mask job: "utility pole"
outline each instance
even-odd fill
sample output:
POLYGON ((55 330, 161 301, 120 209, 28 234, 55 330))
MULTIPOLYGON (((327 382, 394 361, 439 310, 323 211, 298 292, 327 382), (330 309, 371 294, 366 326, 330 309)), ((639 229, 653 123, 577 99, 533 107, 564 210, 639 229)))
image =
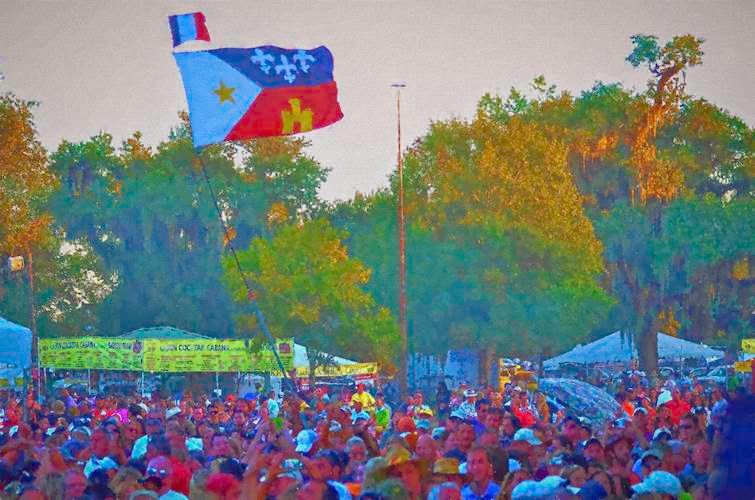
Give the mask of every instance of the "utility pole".
POLYGON ((391 86, 396 88, 397 106, 397 152, 398 186, 397 220, 399 249, 399 314, 401 345, 399 380, 401 397, 405 398, 408 393, 408 366, 409 362, 408 345, 407 318, 406 279, 406 240, 404 210, 404 182, 401 141, 400 93, 405 84, 396 83, 391 86))

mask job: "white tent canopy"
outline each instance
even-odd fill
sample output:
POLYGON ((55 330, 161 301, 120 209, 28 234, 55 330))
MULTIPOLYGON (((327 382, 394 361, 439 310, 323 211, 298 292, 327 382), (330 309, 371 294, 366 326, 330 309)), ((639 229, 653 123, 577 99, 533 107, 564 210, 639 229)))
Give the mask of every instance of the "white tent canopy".
MULTIPOLYGON (((585 345, 578 345, 570 351, 545 361, 543 365, 547 368, 556 368, 559 364, 567 363, 593 364, 598 363, 627 362, 637 358, 637 346, 626 337, 622 338, 621 332, 617 331, 607 336, 585 345)), ((658 337, 658 358, 694 358, 707 359, 723 357, 724 353, 706 346, 667 335, 659 332, 658 337)))
MULTIPOLYGON (((305 346, 294 343, 294 368, 304 367, 309 368, 309 359, 307 355, 307 349, 305 346)), ((343 365, 347 365, 356 364, 356 362, 354 361, 339 357, 333 355, 332 363, 339 366, 343 365)))

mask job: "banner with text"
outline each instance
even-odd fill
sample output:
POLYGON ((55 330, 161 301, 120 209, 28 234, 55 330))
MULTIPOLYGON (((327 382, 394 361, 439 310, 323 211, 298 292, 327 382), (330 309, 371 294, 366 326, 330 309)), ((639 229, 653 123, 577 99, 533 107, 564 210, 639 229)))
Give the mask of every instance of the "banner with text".
MULTIPOLYGON (((278 365, 270 348, 251 348, 245 340, 212 339, 172 340, 149 339, 144 341, 143 367, 145 371, 156 372, 269 372, 278 365)), ((277 345, 284 367, 288 370, 293 369, 293 341, 278 341, 277 345)))
POLYGON ((755 354, 755 338, 750 338, 746 339, 742 339, 741 345, 742 349, 743 352, 751 354, 755 354))
MULTIPOLYGON (((376 376, 378 372, 378 367, 377 363, 355 363, 351 364, 328 366, 319 366, 315 368, 315 377, 367 376, 376 376)), ((309 377, 309 367, 297 367, 296 371, 297 377, 302 378, 309 377)))
MULTIPOLYGON (((101 337, 76 337, 72 338, 40 339, 39 344, 40 365, 44 368, 85 370, 83 369, 164 372, 279 372, 275 357, 269 346, 253 346, 244 340, 214 339, 169 340, 155 339, 138 340, 101 337)), ((292 370, 294 365, 294 343, 292 339, 276 340, 276 348, 286 371, 292 370)))
POLYGON ((142 367, 142 356, 143 342, 138 340, 100 337, 78 337, 74 338, 39 339, 39 353, 40 365, 45 368, 66 369, 94 369, 139 371, 142 367))
POLYGON ((738 372, 744 372, 746 373, 752 371, 752 363, 751 359, 746 361, 739 361, 735 362, 734 367, 735 371, 738 372))

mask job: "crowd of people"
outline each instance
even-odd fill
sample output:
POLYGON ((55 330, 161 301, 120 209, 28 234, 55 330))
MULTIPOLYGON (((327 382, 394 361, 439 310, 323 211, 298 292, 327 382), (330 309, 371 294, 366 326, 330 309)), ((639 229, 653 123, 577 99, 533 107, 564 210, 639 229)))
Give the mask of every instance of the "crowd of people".
POLYGON ((14 393, 4 394, 0 448, 0 498, 122 500, 342 499, 595 499, 644 498, 735 499, 755 498, 755 402, 741 387, 734 391, 695 384, 651 383, 636 374, 623 377, 613 389, 621 410, 606 422, 591 421, 551 404, 536 388, 511 385, 502 390, 464 385, 450 391, 442 381, 434 394, 415 393, 403 400, 387 403, 379 390, 359 384, 355 389, 330 393, 326 387, 277 394, 260 388, 242 396, 212 397, 187 393, 177 400, 133 396, 93 397, 63 390, 43 405, 30 396, 26 411, 14 393))

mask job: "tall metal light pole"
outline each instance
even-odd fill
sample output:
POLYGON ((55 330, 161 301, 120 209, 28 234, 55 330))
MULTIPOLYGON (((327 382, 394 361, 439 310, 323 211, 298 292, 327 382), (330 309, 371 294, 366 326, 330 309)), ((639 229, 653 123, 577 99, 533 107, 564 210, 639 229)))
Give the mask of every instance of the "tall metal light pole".
POLYGON ((405 84, 396 83, 391 86, 396 89, 397 105, 397 157, 398 179, 398 208, 397 219, 399 250, 399 313, 401 344, 401 349, 399 378, 401 397, 406 398, 408 391, 408 365, 409 361, 408 348, 407 316, 406 281, 406 253, 405 249, 406 239, 404 213, 403 164, 402 160, 401 139, 400 93, 405 84))

